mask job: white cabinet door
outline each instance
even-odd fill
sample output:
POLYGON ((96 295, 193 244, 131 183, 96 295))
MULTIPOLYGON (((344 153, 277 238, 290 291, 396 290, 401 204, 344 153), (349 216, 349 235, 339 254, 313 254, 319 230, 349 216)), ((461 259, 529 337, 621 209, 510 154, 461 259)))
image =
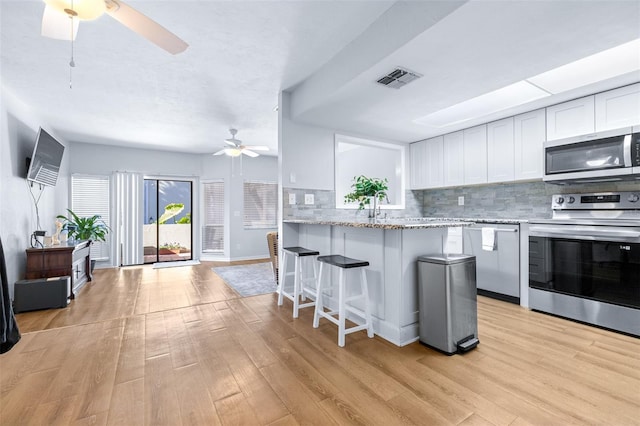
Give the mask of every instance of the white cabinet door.
POLYGON ((421 141, 410 144, 410 156, 411 162, 410 179, 411 189, 421 189, 425 188, 427 183, 426 174, 427 152, 427 145, 426 141, 421 141))
POLYGON ((475 184, 487 182, 487 125, 483 125, 463 130, 464 184, 475 184))
POLYGON ((427 140, 427 144, 426 148, 427 153, 426 172, 427 177, 426 182, 428 188, 442 187, 444 185, 443 154, 443 135, 435 138, 427 140))
POLYGON ((444 164, 444 186, 455 186, 464 184, 464 179, 463 132, 461 131, 456 132, 444 135, 443 142, 444 164))
POLYGON ((543 178, 544 156, 543 146, 545 139, 545 109, 538 110, 515 116, 514 119, 514 138, 515 142, 514 147, 514 180, 539 179, 543 178))
POLYGON ((595 131, 603 131, 632 126, 640 124, 640 83, 638 83, 601 93, 595 95, 595 131))
POLYGON ((552 140, 593 133, 595 129, 594 95, 551 106, 546 108, 547 126, 546 140, 552 140))
POLYGON ((489 183, 496 182, 508 182, 513 181, 514 177, 514 118, 511 117, 487 124, 487 180, 489 183))
POLYGON ((410 148, 411 160, 411 189, 421 189, 439 187, 443 186, 444 182, 443 161, 443 137, 441 136, 435 138, 421 141, 411 144, 410 148))

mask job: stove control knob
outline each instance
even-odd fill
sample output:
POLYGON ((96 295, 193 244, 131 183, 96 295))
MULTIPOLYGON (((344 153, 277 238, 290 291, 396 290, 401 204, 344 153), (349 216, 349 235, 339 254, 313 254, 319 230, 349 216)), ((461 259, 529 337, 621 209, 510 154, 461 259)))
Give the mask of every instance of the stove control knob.
POLYGON ((640 196, 636 194, 632 194, 628 196, 628 201, 633 203, 638 201, 640 198, 640 196))
POLYGON ((565 200, 564 197, 558 197, 556 201, 559 204, 563 204, 565 200))
POLYGON ((575 198, 576 197, 570 196, 568 200, 568 203, 571 204, 575 202, 575 198))

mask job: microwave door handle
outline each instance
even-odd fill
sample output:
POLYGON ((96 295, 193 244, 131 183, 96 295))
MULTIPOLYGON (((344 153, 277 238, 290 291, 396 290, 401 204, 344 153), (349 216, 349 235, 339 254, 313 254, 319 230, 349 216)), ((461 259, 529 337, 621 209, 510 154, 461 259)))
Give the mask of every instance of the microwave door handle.
POLYGON ((623 149, 624 155, 623 153, 624 163, 625 167, 631 167, 633 166, 632 161, 631 150, 631 146, 632 134, 627 134, 629 135, 625 135, 623 143, 623 149))

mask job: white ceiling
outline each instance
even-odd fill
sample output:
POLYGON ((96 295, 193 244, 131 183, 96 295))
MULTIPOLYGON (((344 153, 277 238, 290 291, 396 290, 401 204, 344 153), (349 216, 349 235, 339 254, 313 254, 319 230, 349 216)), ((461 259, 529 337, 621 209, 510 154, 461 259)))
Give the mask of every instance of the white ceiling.
MULTIPOLYGON (((0 1, 0 72, 3 89, 37 110, 51 130, 66 141, 136 146, 195 153, 211 153, 220 149, 230 127, 239 128, 238 138, 249 144, 267 145, 277 150, 277 94, 285 88, 293 91, 292 115, 298 120, 362 135, 409 142, 457 129, 435 129, 413 123, 416 118, 630 40, 640 37, 640 0, 606 1, 425 1, 403 2, 379 1, 126 1, 132 6, 171 30, 191 45, 185 52, 173 57, 105 15, 97 21, 81 23, 76 43, 73 88, 69 90, 70 43, 40 37, 42 1, 0 1), (379 86, 374 81, 398 65, 420 72, 424 77, 399 90, 379 86)), ((637 73, 477 120, 481 122, 640 80, 637 73)))

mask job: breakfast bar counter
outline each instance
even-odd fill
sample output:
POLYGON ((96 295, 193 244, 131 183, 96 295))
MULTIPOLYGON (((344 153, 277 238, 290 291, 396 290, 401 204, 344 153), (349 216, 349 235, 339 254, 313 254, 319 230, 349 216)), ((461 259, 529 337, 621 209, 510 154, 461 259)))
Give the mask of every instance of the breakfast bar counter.
MULTIPOLYGON (((451 221, 444 219, 429 219, 414 221, 398 219, 371 221, 367 220, 303 219, 287 219, 283 221, 282 240, 283 247, 292 246, 300 246, 319 251, 321 255, 338 254, 367 261, 371 264, 366 270, 375 334, 399 346, 403 346, 417 340, 419 336, 418 327, 418 293, 417 258, 422 255, 441 254, 445 251, 449 229, 474 225, 472 221, 451 221)), ((326 278, 336 280, 338 275, 326 278)), ((331 297, 327 305, 333 304, 331 297)))

